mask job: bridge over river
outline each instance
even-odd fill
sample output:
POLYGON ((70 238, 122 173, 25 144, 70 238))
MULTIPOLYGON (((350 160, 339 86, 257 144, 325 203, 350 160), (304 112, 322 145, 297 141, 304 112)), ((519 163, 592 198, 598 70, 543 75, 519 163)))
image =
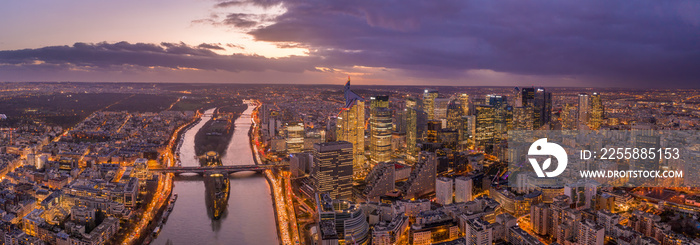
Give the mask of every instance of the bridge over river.
POLYGON ((236 165, 214 166, 204 166, 200 167, 186 166, 178 167, 158 168, 148 169, 152 172, 181 174, 190 173, 202 174, 209 173, 225 173, 229 174, 237 172, 246 171, 255 171, 257 172, 270 169, 277 168, 288 167, 288 164, 255 164, 251 165, 236 165))

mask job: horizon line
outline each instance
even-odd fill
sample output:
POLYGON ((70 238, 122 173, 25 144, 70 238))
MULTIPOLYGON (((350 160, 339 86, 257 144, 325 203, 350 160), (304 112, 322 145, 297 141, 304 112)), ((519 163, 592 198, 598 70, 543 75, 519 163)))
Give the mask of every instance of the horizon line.
MULTIPOLYGON (((121 81, 117 82, 113 81, 2 81, 1 83, 54 83, 58 84, 62 83, 111 84, 163 84, 196 85, 281 85, 304 86, 344 86, 345 82, 340 82, 336 84, 328 83, 255 83, 219 82, 154 82, 132 81, 121 81)), ((524 88, 531 87, 554 88, 566 88, 589 89, 615 89, 638 90, 663 90, 686 89, 700 90, 700 87, 675 87, 671 88, 651 87, 640 87, 636 88, 626 87, 614 87, 616 86, 604 87, 576 86, 569 86, 565 87, 557 86, 530 85, 526 86, 508 85, 496 85, 492 86, 482 85, 393 85, 371 84, 359 84, 355 83, 351 86, 360 87, 364 86, 369 87, 422 87, 426 88, 441 87, 454 87, 477 88, 524 88)))

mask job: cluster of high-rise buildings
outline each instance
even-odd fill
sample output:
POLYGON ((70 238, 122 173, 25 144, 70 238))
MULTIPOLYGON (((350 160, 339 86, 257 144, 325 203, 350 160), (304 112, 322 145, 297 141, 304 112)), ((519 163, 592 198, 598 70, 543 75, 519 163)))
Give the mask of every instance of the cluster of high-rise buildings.
POLYGON ((605 111, 601 95, 597 92, 593 92, 592 94, 582 93, 578 94, 578 105, 573 105, 569 103, 565 104, 562 110, 562 129, 568 130, 585 129, 597 130, 601 128, 605 115, 605 111))
MULTIPOLYGON (((309 199, 316 200, 318 212, 328 213, 327 218, 317 220, 317 225, 309 231, 313 239, 321 244, 521 244, 604 244, 606 240, 622 244, 673 244, 700 243, 669 229, 632 239, 639 229, 624 222, 623 211, 630 208, 633 199, 626 190, 608 188, 602 192, 602 186, 593 182, 547 183, 529 180, 527 176, 510 176, 504 163, 508 158, 508 132, 530 130, 586 130, 637 129, 649 124, 644 118, 634 121, 623 117, 618 108, 626 98, 608 101, 598 92, 575 93, 571 91, 531 87, 470 93, 458 92, 443 93, 436 89, 399 93, 390 90, 378 92, 364 89, 353 92, 348 81, 342 92, 342 101, 337 91, 318 103, 328 110, 327 101, 342 105, 331 108, 324 118, 309 118, 304 121, 323 121, 311 127, 306 123, 304 129, 307 136, 311 132, 327 136, 322 139, 306 137, 302 150, 276 149, 289 154, 290 168, 299 185, 299 191, 309 199), (362 227, 359 238, 346 232, 348 225, 345 218, 338 218, 338 208, 321 207, 326 203, 342 203, 364 210, 364 220, 352 222, 362 227), (508 181, 522 181, 529 184, 527 188, 508 187, 508 181), (370 231, 364 232, 365 221, 370 231), (334 211, 336 219, 329 218, 334 211)), ((262 111, 270 116, 285 110, 278 102, 275 110, 262 111)), ((304 110, 315 114, 325 114, 309 108, 304 110)))
MULTIPOLYGON (((311 241, 323 244, 700 244, 692 232, 700 209, 700 199, 693 188, 614 188, 592 181, 546 182, 531 176, 512 176, 504 161, 509 158, 508 130, 633 130, 636 147, 659 147, 663 145, 684 143, 696 136, 686 135, 677 142, 660 140, 649 132, 659 129, 699 129, 700 108, 692 91, 619 91, 529 87, 512 89, 500 88, 421 89, 392 87, 388 88, 351 89, 349 81, 341 91, 334 87, 259 86, 240 90, 263 103, 257 111, 260 120, 261 148, 266 152, 264 161, 288 161, 295 191, 305 207, 291 210, 309 212, 313 224, 307 232, 311 241), (516 189, 507 185, 513 181, 521 181, 525 187, 516 189)), ((0 130, 0 238, 4 244, 103 244, 114 238, 122 224, 138 216, 132 211, 141 205, 151 186, 161 180, 147 171, 148 165, 156 162, 175 128, 195 114, 168 111, 160 113, 97 112, 66 132, 61 128, 36 124, 0 130)), ((631 167, 655 170, 658 164, 641 160, 628 162, 603 162, 595 166, 607 170, 631 167)), ((700 158, 700 148, 684 144, 683 153, 693 161, 700 158)), ((679 165, 691 172, 699 168, 671 160, 662 163, 664 168, 679 165)), ((687 178, 684 185, 698 184, 698 180, 687 178)), ((204 89, 200 92, 224 93, 204 89)), ((143 88, 150 93, 159 91, 143 88)))
MULTIPOLYGON (((440 97, 437 91, 427 90, 422 99, 407 97, 400 102, 390 100, 388 95, 369 96, 369 103, 362 97, 351 90, 349 81, 343 91, 344 103, 330 119, 328 125, 334 125, 326 132, 333 132, 331 140, 314 143, 312 149, 289 147, 289 143, 300 135, 297 130, 300 124, 285 124, 287 146, 286 153, 290 153, 290 170, 302 183, 300 191, 308 198, 316 201, 319 220, 314 231, 315 240, 323 244, 394 244, 399 243, 428 244, 458 240, 467 228, 467 219, 478 219, 481 225, 487 224, 489 220, 495 223, 495 212, 499 205, 496 201, 485 196, 475 198, 475 192, 484 192, 484 175, 481 171, 486 160, 483 152, 468 153, 469 146, 464 145, 461 135, 472 135, 474 130, 464 133, 464 120, 475 126, 475 116, 468 113, 478 111, 470 108, 469 95, 461 94, 455 99, 440 97), (437 193, 438 200, 434 202, 429 199, 437 193), (436 210, 432 203, 442 205, 436 210)), ((261 120, 273 121, 280 117, 273 111, 261 106, 261 120)), ((270 148, 274 145, 270 127, 262 132, 269 140, 270 148)), ((505 108, 505 99, 492 102, 500 108, 505 108)), ((501 129, 506 130, 504 113, 501 118, 504 125, 501 129)), ((509 228, 500 225, 501 233, 509 228)))

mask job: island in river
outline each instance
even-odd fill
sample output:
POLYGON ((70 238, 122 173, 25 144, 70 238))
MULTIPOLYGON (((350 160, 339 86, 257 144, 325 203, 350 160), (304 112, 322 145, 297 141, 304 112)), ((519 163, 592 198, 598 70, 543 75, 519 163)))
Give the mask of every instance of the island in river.
POLYGON ((204 154, 210 151, 214 151, 222 158, 226 153, 226 149, 230 142, 235 126, 234 122, 247 107, 245 104, 239 103, 241 104, 230 105, 216 108, 212 115, 212 119, 205 124, 200 131, 198 131, 195 137, 195 152, 200 158, 200 162, 204 165, 203 158, 204 154))

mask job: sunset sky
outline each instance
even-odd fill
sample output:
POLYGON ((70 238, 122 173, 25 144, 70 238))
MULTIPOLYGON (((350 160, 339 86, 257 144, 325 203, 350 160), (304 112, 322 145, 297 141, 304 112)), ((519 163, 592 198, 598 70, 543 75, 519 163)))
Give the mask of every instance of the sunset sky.
POLYGON ((532 1, 510 0, 497 1, 335 0, 243 0, 226 1, 206 0, 127 0, 117 1, 95 0, 66 1, 44 0, 3 1, 0 15, 0 81, 198 82, 237 83, 301 83, 342 84, 349 74, 356 84, 497 86, 669 87, 700 87, 700 1, 532 1))

